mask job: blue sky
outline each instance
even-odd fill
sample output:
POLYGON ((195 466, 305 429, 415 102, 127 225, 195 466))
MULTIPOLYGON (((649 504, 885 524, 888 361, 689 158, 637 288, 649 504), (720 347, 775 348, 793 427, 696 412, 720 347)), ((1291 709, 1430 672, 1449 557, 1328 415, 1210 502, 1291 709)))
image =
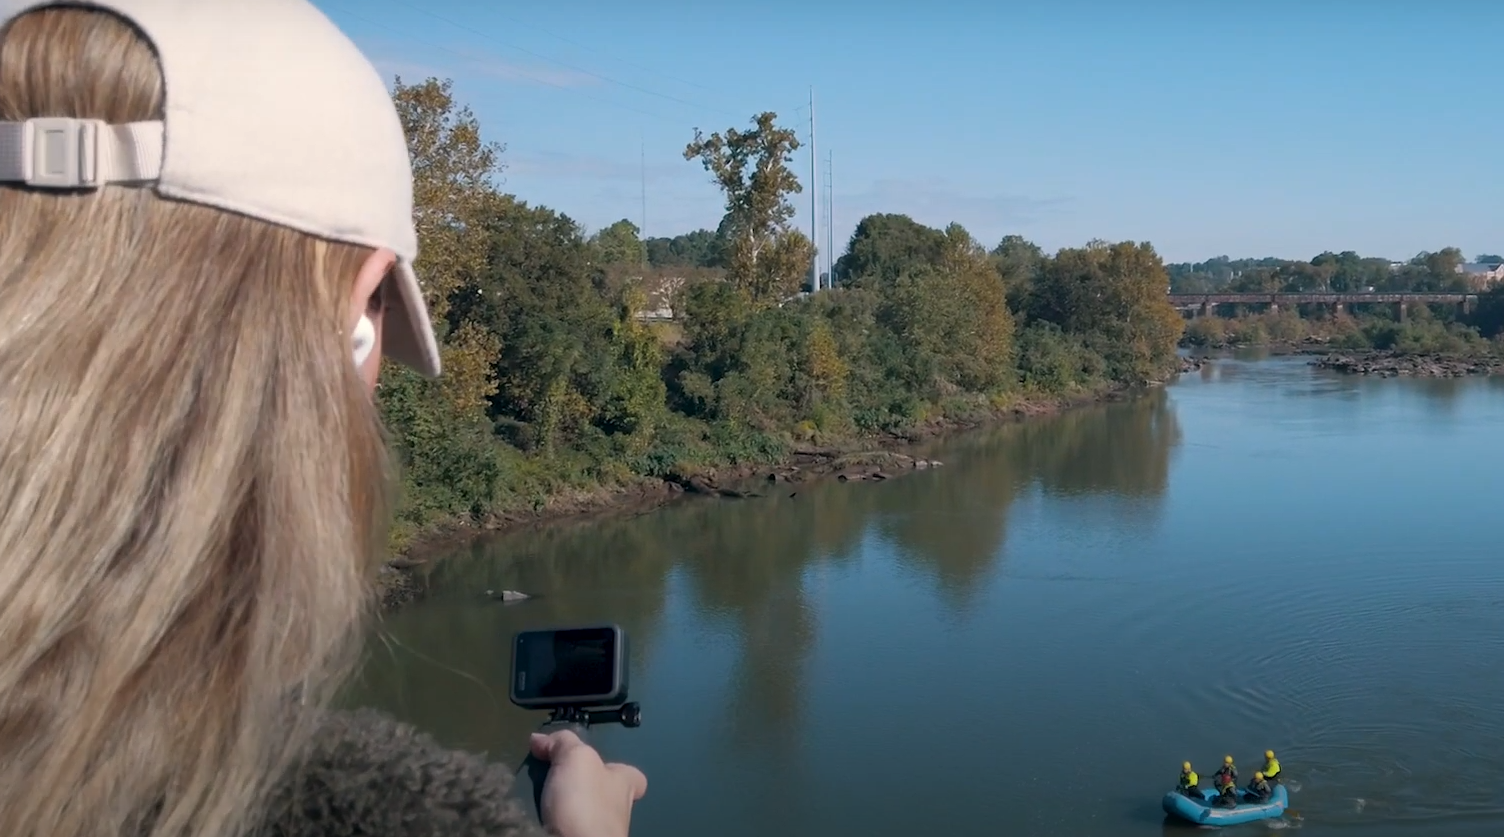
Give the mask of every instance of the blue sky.
MULTIPOLYGON (((989 246, 1008 233, 1022 234, 1051 250, 1096 238, 1148 240, 1171 262, 1219 255, 1308 257, 1327 249, 1401 258, 1455 244, 1468 255, 1504 250, 1504 126, 1498 118, 1504 83, 1497 38, 1504 28, 1504 3, 1458 0, 1203 0, 821 3, 768 0, 754 5, 662 0, 623 2, 480 3, 452 0, 314 0, 363 48, 386 76, 453 78, 457 96, 474 109, 488 137, 506 144, 504 187, 525 200, 561 210, 593 230, 624 217, 640 223, 645 169, 648 235, 670 235, 718 224, 722 199, 701 168, 680 156, 695 128, 744 127, 754 112, 771 109, 808 139, 808 91, 814 87, 819 162, 831 153, 837 250, 862 215, 899 211, 934 226, 958 220, 989 246)), ((807 191, 794 199, 807 230, 810 212, 808 148, 797 161, 807 191)))

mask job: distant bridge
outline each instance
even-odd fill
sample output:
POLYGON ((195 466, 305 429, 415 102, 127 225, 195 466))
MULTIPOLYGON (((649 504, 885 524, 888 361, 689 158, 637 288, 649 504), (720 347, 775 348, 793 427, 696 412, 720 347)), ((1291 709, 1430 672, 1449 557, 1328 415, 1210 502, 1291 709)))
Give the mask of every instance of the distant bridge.
POLYGON ((1175 293, 1167 294, 1171 304, 1178 309, 1191 312, 1192 316, 1213 314, 1218 305, 1262 305, 1275 312, 1283 305, 1317 304, 1330 305, 1340 313, 1346 305, 1363 304, 1392 304, 1397 306, 1401 321, 1405 318, 1409 304, 1451 304, 1460 306, 1464 314, 1471 312, 1479 297, 1472 293, 1370 293, 1211 293, 1207 294, 1175 293))

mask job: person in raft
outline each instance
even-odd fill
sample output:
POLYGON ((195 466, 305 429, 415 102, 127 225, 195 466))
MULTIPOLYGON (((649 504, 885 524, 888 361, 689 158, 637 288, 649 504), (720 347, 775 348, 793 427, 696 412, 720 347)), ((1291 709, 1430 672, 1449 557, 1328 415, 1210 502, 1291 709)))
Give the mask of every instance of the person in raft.
POLYGON ((1255 773, 1247 788, 1248 794, 1253 797, 1256 802, 1266 802, 1272 797, 1272 790, 1263 773, 1260 771, 1255 773))
POLYGON ((1230 784, 1236 784, 1238 777, 1237 770, 1232 755, 1226 755, 1222 767, 1217 771, 1215 785, 1219 787, 1223 784, 1224 777, 1230 784))
POLYGON ((1266 750, 1265 755, 1266 761, 1262 771, 1266 780, 1272 784, 1280 784, 1281 766, 1273 750, 1266 750))
POLYGON ((1199 787, 1199 778, 1192 768, 1192 764, 1188 761, 1183 763, 1177 790, 1181 794, 1193 799, 1202 800, 1203 796, 1199 787))
POLYGON ((1212 803, 1218 807, 1231 808, 1236 806, 1239 801, 1235 782, 1228 773, 1220 771, 1215 778, 1214 785, 1219 795, 1212 803))

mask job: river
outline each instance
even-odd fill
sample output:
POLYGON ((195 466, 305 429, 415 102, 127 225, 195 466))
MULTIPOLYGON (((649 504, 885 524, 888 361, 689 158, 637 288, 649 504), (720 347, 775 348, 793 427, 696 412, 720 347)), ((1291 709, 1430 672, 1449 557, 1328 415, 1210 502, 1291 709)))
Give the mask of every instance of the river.
POLYGON ((1232 828, 1234 834, 1297 826, 1309 834, 1436 837, 1504 833, 1504 553, 1498 530, 1504 483, 1504 380, 1380 380, 1320 373, 1297 358, 1222 361, 1141 398, 981 432, 930 447, 945 467, 875 484, 771 485, 764 499, 690 501, 636 517, 561 526, 494 539, 434 567, 430 597, 387 617, 349 700, 385 708, 456 745, 515 762, 538 718, 507 703, 509 640, 516 629, 606 620, 622 624, 632 640, 632 696, 644 706, 640 729, 598 728, 594 739, 609 756, 641 765, 651 782, 633 824, 637 835, 1027 835, 1080 837, 1187 833, 1164 818, 1159 800, 1189 758, 1205 779, 1229 752, 1246 780, 1272 747, 1296 785, 1290 820, 1232 828), (533 601, 502 605, 482 592, 506 587, 543 594, 533 601))

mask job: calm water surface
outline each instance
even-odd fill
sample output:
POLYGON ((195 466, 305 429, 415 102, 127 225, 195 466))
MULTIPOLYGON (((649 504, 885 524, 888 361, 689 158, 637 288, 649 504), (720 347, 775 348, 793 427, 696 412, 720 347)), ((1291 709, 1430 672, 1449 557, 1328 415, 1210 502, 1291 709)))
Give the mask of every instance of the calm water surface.
POLYGON ((1147 835, 1187 833, 1164 818, 1158 802, 1187 758, 1207 777, 1226 752, 1250 775, 1265 748, 1279 750, 1299 818, 1230 829, 1236 835, 1297 826, 1312 834, 1429 835, 1504 834, 1504 553, 1498 538, 1504 482, 1504 381, 1369 380, 1332 376, 1291 359, 1221 363, 1141 399, 975 435, 933 448, 946 467, 884 483, 774 486, 762 500, 690 502, 635 518, 559 528, 490 541, 434 569, 431 597, 388 618, 353 697, 423 725, 444 741, 515 763, 537 718, 506 702, 510 636, 518 629, 599 620, 620 622, 633 638, 633 695, 645 708, 641 729, 601 728, 594 739, 609 755, 642 765, 652 786, 633 823, 638 835, 1147 835), (505 587, 543 593, 542 599, 510 606, 485 599, 483 590, 505 587))

